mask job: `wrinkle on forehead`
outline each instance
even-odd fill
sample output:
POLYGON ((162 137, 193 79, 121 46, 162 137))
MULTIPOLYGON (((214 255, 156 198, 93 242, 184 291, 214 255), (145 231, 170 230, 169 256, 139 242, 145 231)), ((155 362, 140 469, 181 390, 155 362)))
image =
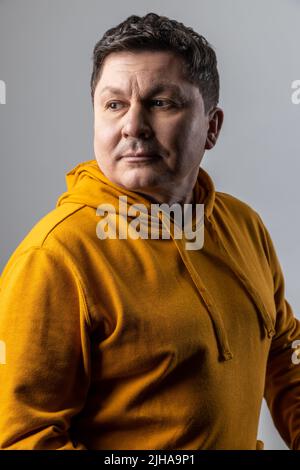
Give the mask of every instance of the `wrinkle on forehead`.
POLYGON ((183 91, 188 82, 182 72, 183 64, 181 58, 174 53, 164 51, 154 52, 146 51, 134 53, 126 51, 111 53, 105 60, 102 67, 102 72, 99 79, 98 84, 102 90, 108 85, 124 89, 130 90, 135 93, 139 93, 139 91, 147 88, 162 80, 169 80, 175 82, 183 91))

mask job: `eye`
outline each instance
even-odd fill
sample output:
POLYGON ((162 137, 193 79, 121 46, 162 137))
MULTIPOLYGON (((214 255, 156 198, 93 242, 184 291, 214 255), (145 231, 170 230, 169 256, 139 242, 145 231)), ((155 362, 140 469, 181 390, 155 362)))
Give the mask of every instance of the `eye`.
MULTIPOLYGON (((158 99, 153 99, 155 100, 151 100, 152 105, 153 103, 157 104, 159 103, 163 104, 164 103, 168 106, 172 105, 171 104, 168 100, 158 99)), ((163 107, 165 107, 167 106, 159 105, 157 106, 161 108, 163 107)))
POLYGON ((118 110, 117 105, 122 104, 121 102, 117 101, 112 101, 108 103, 107 103, 105 107, 107 109, 109 109, 113 111, 118 110), (112 106, 113 104, 113 108, 112 106))

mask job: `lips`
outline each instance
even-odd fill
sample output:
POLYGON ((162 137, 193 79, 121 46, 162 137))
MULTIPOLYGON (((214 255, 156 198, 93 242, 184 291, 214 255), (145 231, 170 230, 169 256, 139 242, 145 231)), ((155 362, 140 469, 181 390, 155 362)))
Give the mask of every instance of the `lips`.
POLYGON ((124 154, 123 153, 123 157, 127 158, 128 157, 146 157, 150 158, 158 155, 157 154, 157 153, 152 152, 148 152, 142 151, 144 152, 128 152, 124 154))
POLYGON ((157 153, 137 152, 139 153, 129 153, 122 155, 122 158, 124 158, 128 161, 135 162, 150 161, 156 159, 160 157, 157 153))

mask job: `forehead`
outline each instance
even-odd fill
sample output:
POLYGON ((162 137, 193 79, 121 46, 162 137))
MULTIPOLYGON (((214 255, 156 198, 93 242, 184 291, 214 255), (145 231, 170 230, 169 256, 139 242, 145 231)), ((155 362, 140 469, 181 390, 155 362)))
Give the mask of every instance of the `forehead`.
POLYGON ((97 88, 102 88, 108 85, 122 86, 129 82, 137 82, 141 86, 163 80, 165 81, 172 80, 182 86, 194 86, 185 79, 183 71, 184 67, 183 59, 175 53, 168 51, 138 51, 136 52, 122 51, 120 52, 114 52, 108 55, 105 59, 102 66, 97 88))

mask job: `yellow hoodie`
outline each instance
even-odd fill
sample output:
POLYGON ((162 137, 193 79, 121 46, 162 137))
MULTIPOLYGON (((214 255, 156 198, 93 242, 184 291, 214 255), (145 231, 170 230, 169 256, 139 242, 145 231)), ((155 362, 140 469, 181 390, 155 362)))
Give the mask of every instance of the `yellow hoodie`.
POLYGON ((210 176, 201 168, 194 190, 194 202, 204 203, 204 247, 199 250, 185 250, 185 239, 99 239, 95 233, 99 218, 95 211, 99 204, 108 203, 118 208, 120 194, 127 197, 128 204, 142 203, 150 208, 150 202, 142 196, 111 183, 101 172, 94 159, 80 164, 67 174, 68 191, 59 198, 56 208, 37 223, 14 252, 2 273, 0 300, 0 337, 2 348, 0 371, 0 449, 260 449, 257 433, 261 402, 265 396, 276 426, 288 446, 294 449, 300 448, 300 364, 292 358, 294 341, 300 339, 300 325, 284 296, 284 279, 271 239, 258 214, 246 204, 228 194, 216 192, 210 176))

